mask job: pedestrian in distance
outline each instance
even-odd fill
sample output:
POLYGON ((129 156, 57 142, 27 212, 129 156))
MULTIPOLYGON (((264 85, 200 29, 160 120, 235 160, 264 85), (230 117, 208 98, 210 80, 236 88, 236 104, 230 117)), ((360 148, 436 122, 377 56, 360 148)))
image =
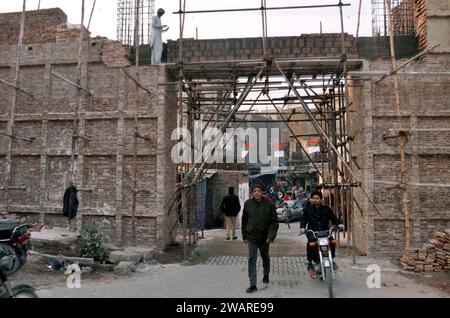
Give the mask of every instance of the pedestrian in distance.
POLYGON ((234 187, 228 187, 229 194, 223 198, 220 208, 225 215, 227 234, 227 240, 231 239, 235 240, 238 238, 236 234, 236 218, 239 213, 241 209, 240 202, 238 196, 234 194, 234 187))
POLYGON ((252 189, 252 197, 244 203, 242 222, 242 234, 244 242, 248 245, 249 256, 248 259, 248 272, 250 283, 250 287, 245 290, 249 293, 257 291, 257 252, 260 251, 263 264, 263 284, 269 284, 270 262, 269 248, 271 243, 275 240, 279 226, 275 205, 270 201, 263 199, 263 187, 259 184, 253 184, 252 189))
POLYGON ((292 216, 292 212, 290 208, 286 203, 283 209, 283 215, 285 220, 285 224, 287 224, 287 225, 290 230, 290 221, 292 216))

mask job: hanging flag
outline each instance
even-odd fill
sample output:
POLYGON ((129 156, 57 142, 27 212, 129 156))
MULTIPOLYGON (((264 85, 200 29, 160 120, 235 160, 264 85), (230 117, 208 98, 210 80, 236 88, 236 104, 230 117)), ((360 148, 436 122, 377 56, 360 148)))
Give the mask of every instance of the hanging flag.
POLYGON ((242 158, 245 158, 248 154, 250 150, 250 148, 254 145, 250 144, 244 144, 244 149, 242 151, 242 158))
POLYGON ((275 148, 274 155, 275 158, 284 158, 284 150, 285 144, 281 143, 277 143, 279 144, 275 144, 275 148))
POLYGON ((308 140, 308 154, 317 153, 315 152, 320 152, 320 140, 308 140))

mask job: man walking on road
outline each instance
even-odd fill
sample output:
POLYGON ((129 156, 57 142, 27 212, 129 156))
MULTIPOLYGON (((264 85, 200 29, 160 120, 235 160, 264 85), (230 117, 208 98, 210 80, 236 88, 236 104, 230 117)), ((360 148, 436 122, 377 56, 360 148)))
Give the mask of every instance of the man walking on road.
POLYGON ((263 199, 263 191, 262 186, 255 183, 252 187, 252 198, 245 202, 242 219, 242 234, 244 242, 248 245, 249 254, 248 265, 248 273, 250 282, 250 286, 246 291, 251 293, 257 290, 257 269, 256 265, 258 248, 259 249, 263 264, 263 273, 264 271, 263 283, 268 284, 269 282, 270 265, 269 246, 275 239, 279 226, 275 205, 270 201, 263 199))
POLYGON ((220 208, 225 215, 226 222, 227 236, 227 240, 230 240, 232 234, 233 240, 237 239, 236 232, 236 217, 240 211, 241 207, 238 196, 234 194, 234 188, 229 186, 229 194, 223 198, 220 208))

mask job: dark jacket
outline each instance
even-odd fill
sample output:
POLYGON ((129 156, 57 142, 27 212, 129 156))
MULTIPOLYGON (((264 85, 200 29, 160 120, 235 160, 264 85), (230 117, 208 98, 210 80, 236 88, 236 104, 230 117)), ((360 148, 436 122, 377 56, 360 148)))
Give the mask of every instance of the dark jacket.
POLYGON ((268 239, 274 242, 279 226, 275 205, 270 201, 263 199, 259 202, 253 198, 246 201, 244 205, 241 228, 243 240, 246 240, 252 242, 264 242, 268 239))
POLYGON ((304 209, 302 217, 300 223, 300 228, 306 228, 306 224, 308 227, 308 229, 315 231, 320 231, 329 230, 330 222, 335 225, 339 225, 339 221, 333 212, 328 206, 320 205, 317 208, 310 204, 307 204, 304 209))
POLYGON ((233 194, 229 194, 223 198, 220 208, 225 215, 228 216, 237 216, 241 209, 241 208, 238 196, 233 194))
POLYGON ((73 219, 76 215, 78 206, 77 191, 76 187, 74 186, 69 186, 65 191, 63 201, 63 215, 69 218, 69 219, 73 219))

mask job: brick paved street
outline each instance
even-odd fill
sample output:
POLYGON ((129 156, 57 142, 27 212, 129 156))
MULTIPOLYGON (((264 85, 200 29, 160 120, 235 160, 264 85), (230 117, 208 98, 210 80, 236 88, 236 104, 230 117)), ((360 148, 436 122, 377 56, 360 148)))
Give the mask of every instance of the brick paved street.
MULTIPOLYGON (((170 297, 191 298, 202 297, 208 298, 275 297, 328 297, 326 285, 322 282, 310 279, 304 270, 305 257, 300 247, 304 245, 304 237, 300 240, 297 235, 297 226, 288 229, 281 224, 279 236, 272 247, 270 283, 266 286, 261 283, 262 277, 261 259, 258 257, 258 292, 251 294, 244 293, 248 283, 246 255, 241 255, 245 250, 245 245, 240 241, 224 241, 224 230, 205 231, 205 239, 200 240, 197 250, 200 258, 205 257, 205 261, 195 265, 170 264, 150 266, 143 273, 135 273, 130 277, 100 282, 82 282, 82 288, 77 290, 62 287, 39 290, 40 297, 170 297)), ((385 259, 370 259, 359 257, 356 265, 352 264, 345 248, 341 248, 340 252, 344 257, 337 258, 341 269, 336 284, 336 297, 449 297, 444 292, 424 285, 420 285, 404 275, 400 274, 400 269, 385 259), (381 268, 381 289, 369 289, 365 283, 369 275, 366 270, 369 264, 378 264, 381 268)))

